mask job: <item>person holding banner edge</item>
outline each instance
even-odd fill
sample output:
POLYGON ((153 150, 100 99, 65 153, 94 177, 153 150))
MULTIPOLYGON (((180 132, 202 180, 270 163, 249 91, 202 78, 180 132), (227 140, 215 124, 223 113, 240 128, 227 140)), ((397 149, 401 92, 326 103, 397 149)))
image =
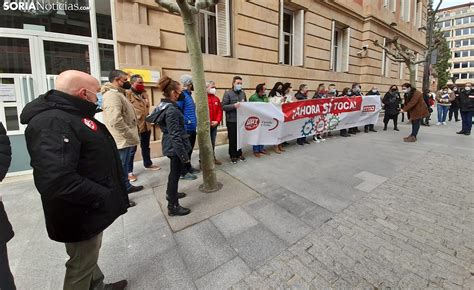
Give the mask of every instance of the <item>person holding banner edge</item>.
POLYGON ((239 76, 234 76, 233 80, 232 89, 226 92, 223 97, 222 103, 222 107, 226 114, 226 124, 228 133, 229 143, 229 153, 232 164, 236 164, 239 160, 245 162, 246 160, 242 153, 241 149, 237 150, 237 110, 239 107, 241 102, 246 102, 247 100, 246 95, 242 88, 242 78, 239 76))
MULTIPOLYGON (((261 83, 256 86, 256 88, 255 93, 249 98, 249 102, 261 102, 268 103, 268 98, 266 95, 266 88, 265 83, 261 83)), ((264 145, 253 145, 253 152, 255 157, 260 158, 261 156, 269 154, 264 148, 264 145)), ((282 153, 276 150, 274 151, 279 154, 282 153)))

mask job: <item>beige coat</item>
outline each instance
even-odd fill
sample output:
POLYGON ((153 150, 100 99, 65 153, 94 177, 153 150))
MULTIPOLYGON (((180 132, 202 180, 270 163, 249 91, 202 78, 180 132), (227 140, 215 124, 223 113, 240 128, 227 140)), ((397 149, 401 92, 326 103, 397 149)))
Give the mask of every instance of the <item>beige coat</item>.
POLYGON ((122 88, 116 89, 109 83, 105 83, 101 89, 101 93, 103 94, 103 117, 104 123, 112 135, 114 139, 118 149, 122 149, 138 145, 139 143, 139 137, 136 114, 134 108, 125 96, 125 92, 122 88))
POLYGON ((139 133, 143 133, 151 130, 150 124, 145 121, 146 116, 149 115, 150 106, 149 97, 145 91, 140 94, 135 93, 131 90, 128 90, 126 95, 128 99, 133 106, 134 107, 137 118, 139 133))

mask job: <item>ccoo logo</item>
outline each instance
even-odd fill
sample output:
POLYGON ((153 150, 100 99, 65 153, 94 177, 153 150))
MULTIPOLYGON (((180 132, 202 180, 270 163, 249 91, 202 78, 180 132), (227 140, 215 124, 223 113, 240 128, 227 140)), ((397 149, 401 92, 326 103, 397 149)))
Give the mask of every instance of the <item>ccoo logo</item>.
POLYGON ((245 123, 245 128, 247 131, 251 131, 257 129, 260 123, 260 119, 259 118, 255 116, 252 116, 248 118, 245 123))

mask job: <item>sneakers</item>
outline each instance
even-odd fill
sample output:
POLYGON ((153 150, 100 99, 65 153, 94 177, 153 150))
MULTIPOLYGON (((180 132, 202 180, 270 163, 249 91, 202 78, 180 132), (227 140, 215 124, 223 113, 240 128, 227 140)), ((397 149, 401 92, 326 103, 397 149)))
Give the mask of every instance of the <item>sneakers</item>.
POLYGON ((443 125, 447 125, 447 123, 446 122, 442 122, 443 125))
POLYGON ((237 158, 231 158, 231 163, 233 164, 237 164, 239 159, 237 158))
POLYGON ((153 165, 145 167, 146 170, 149 170, 156 171, 161 169, 161 167, 156 165, 153 165))
POLYGON ((442 123, 441 122, 437 122, 436 125, 436 126, 440 126, 442 123))
POLYGON ((239 157, 240 160, 244 162, 246 162, 246 159, 243 155, 239 157))
POLYGON ((137 178, 133 173, 129 173, 128 175, 128 179, 130 182, 134 182, 137 181, 137 178))
POLYGON ((140 186, 142 185, 138 186, 133 186, 128 189, 127 192, 129 194, 140 191, 144 189, 144 186, 140 186))
POLYGON ((465 134, 465 132, 461 130, 461 131, 455 133, 458 134, 465 134))
POLYGON ((197 178, 197 176, 189 172, 187 173, 186 174, 186 175, 180 177, 180 179, 187 180, 196 180, 197 178))

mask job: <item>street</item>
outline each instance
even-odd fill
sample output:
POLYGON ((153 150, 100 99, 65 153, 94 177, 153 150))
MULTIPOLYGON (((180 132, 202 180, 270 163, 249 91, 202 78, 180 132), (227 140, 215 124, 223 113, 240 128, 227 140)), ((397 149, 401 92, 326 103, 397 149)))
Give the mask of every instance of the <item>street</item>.
MULTIPOLYGON (((203 289, 294 288, 301 289, 342 288, 423 288, 474 289, 474 180, 472 176, 474 160, 473 137, 455 134, 462 124, 453 121, 446 126, 422 127, 416 143, 404 143, 402 138, 410 134, 411 126, 405 122, 399 126, 400 132, 394 131, 391 123, 385 132, 379 122, 376 133, 361 133, 345 139, 338 135, 318 144, 314 143, 301 147, 293 144, 281 155, 272 153, 259 159, 253 158, 249 146, 243 151, 249 161, 232 165, 227 158, 227 145, 216 148, 217 158, 226 162, 217 168, 219 177, 225 181, 222 192, 206 195, 197 193, 198 182, 180 181, 180 185, 189 195, 181 204, 194 210, 188 217, 168 217, 161 211, 169 166, 166 158, 155 160, 163 169, 159 171, 144 171, 141 163, 136 163, 137 183, 147 188, 130 196, 138 204, 105 231, 99 262, 108 283, 127 278, 129 283, 128 289, 203 289)), ((7 178, 0 188, 5 206, 16 235, 8 244, 10 263, 18 289, 62 289, 67 257, 64 245, 50 240, 46 232, 41 202, 31 176, 7 178)), ((193 164, 198 165, 197 151, 193 156, 193 164)), ((432 113, 432 125, 436 118, 432 113)))

